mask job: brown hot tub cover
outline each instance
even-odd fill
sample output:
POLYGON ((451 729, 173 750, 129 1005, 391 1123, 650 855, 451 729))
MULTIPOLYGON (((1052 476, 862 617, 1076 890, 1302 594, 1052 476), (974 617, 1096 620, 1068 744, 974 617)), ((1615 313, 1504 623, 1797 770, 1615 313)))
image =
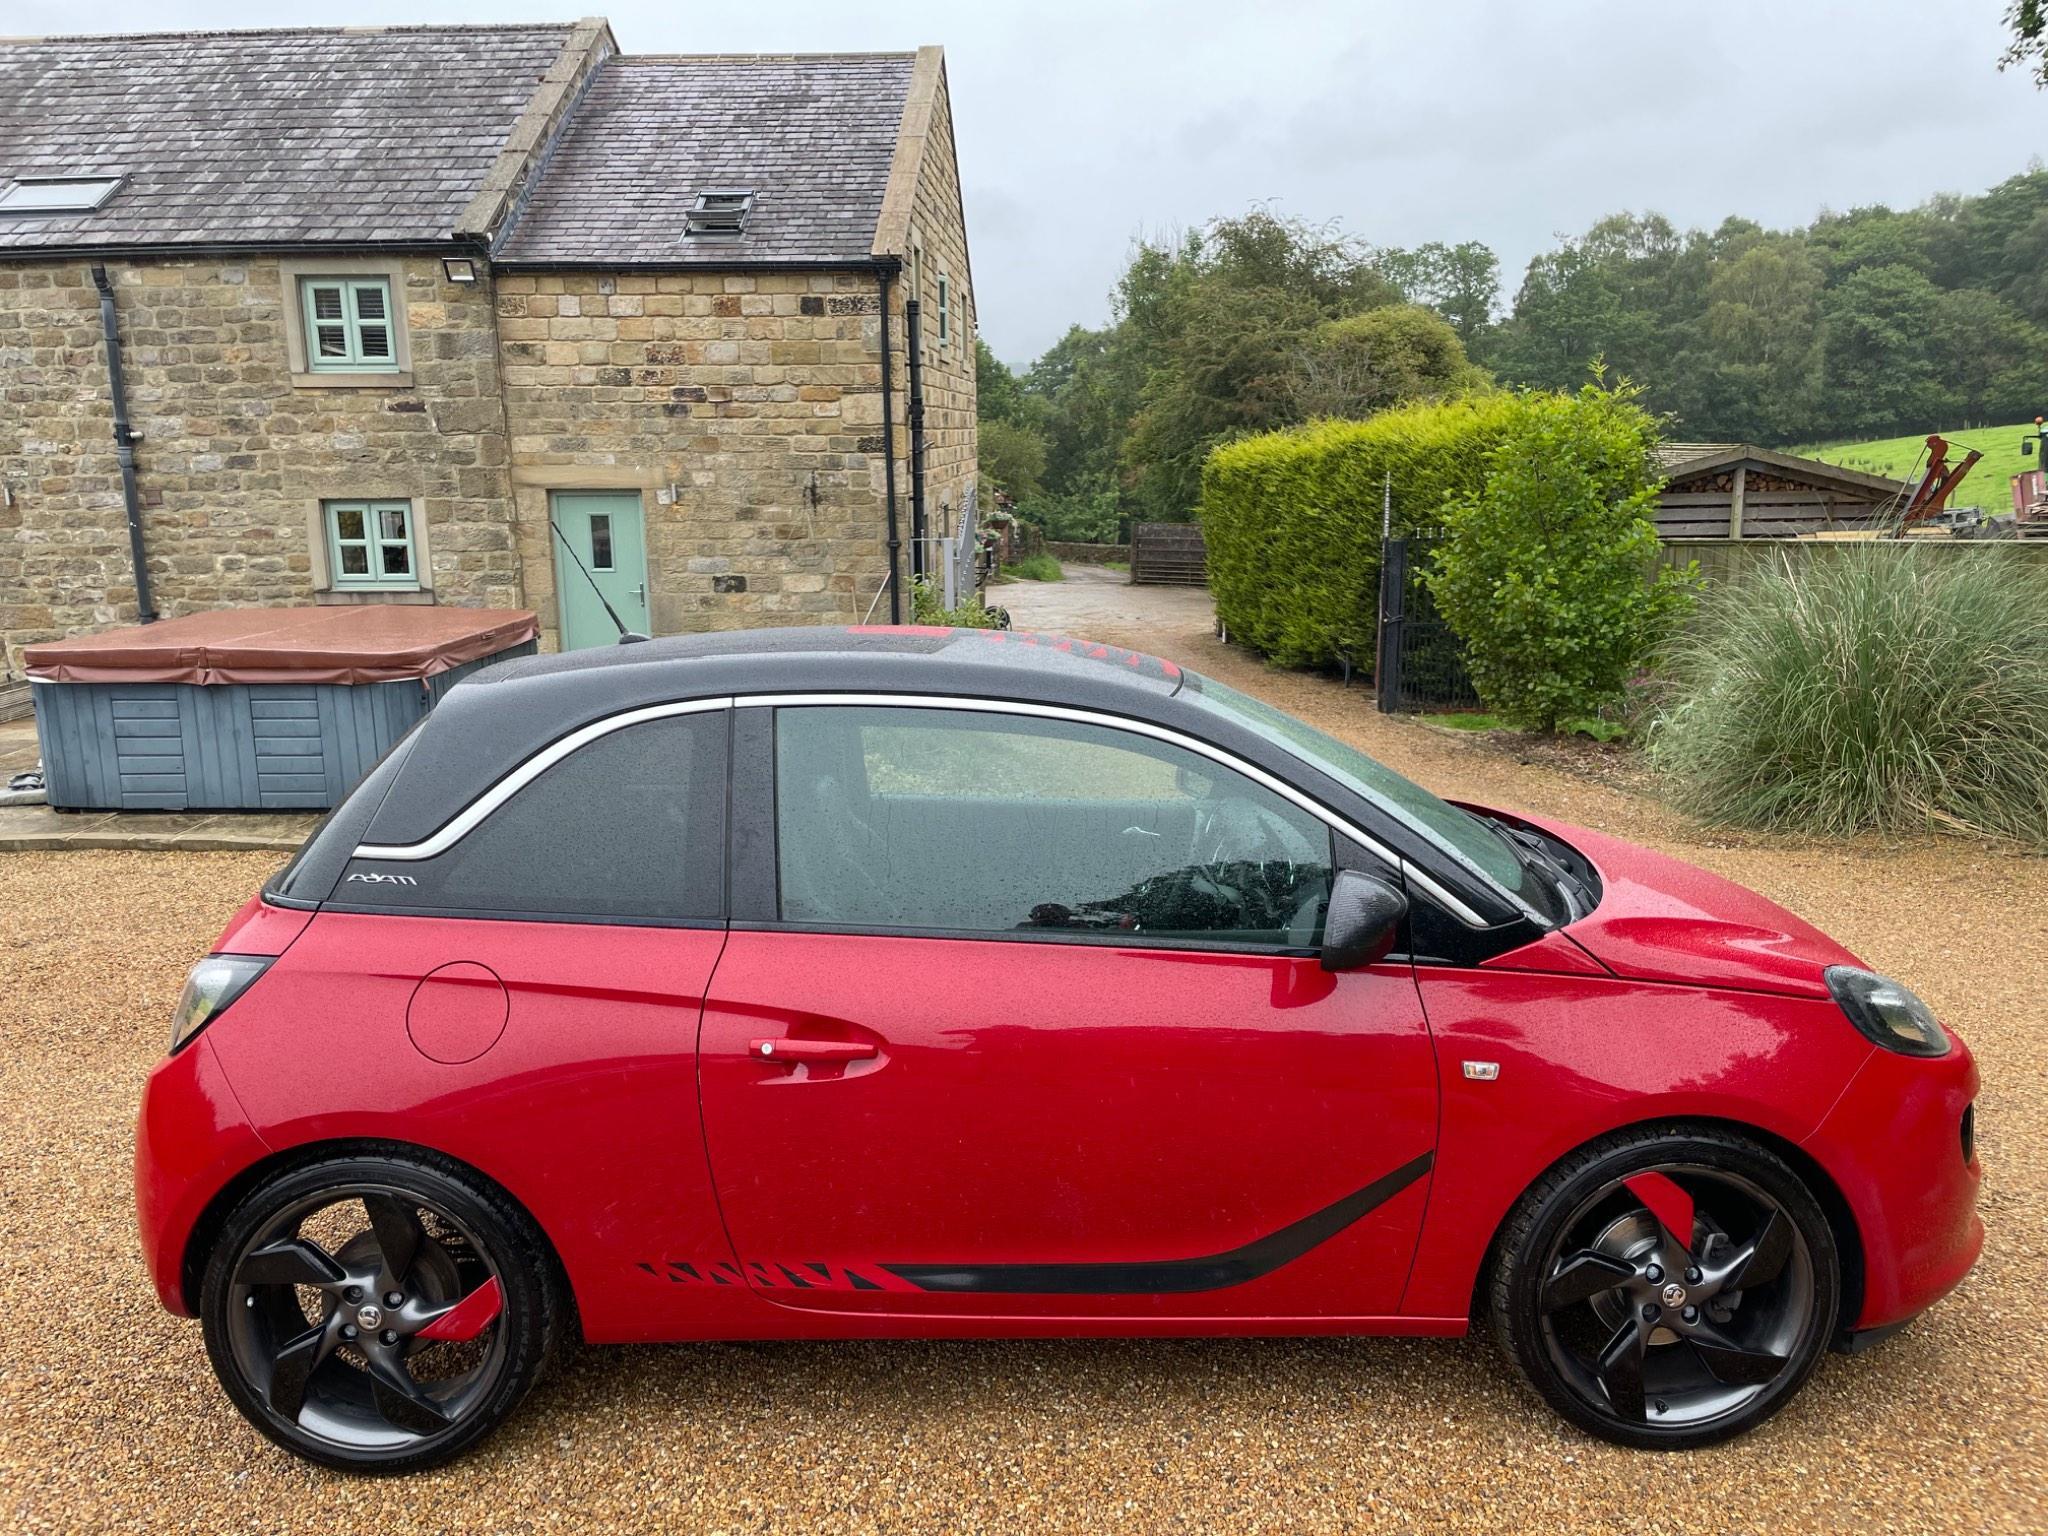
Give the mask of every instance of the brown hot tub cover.
POLYGON ((537 619, 531 611, 377 604, 353 606, 218 610, 27 647, 24 653, 27 675, 36 681, 73 683, 306 684, 361 684, 423 678, 537 639, 537 619))

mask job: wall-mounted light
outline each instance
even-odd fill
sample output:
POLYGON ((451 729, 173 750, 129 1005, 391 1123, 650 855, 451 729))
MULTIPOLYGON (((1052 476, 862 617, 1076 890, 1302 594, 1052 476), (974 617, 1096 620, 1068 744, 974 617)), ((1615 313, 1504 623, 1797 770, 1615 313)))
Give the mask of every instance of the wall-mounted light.
POLYGON ((443 264, 445 277, 450 283, 471 284, 478 280, 475 262, 467 258, 444 258, 443 264))

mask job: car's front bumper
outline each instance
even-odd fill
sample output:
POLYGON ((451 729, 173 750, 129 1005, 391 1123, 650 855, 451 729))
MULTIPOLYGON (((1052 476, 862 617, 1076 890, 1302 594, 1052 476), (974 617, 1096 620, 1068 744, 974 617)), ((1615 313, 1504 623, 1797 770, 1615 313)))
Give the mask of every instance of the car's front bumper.
POLYGON ((1874 1051, 1804 1146, 1838 1183, 1855 1220, 1863 1256, 1862 1300, 1855 1318, 1844 1318, 1845 1332, 1857 1334, 1888 1329, 1922 1311, 1961 1282, 1981 1252, 1986 1232, 1975 1210, 1982 1172, 1964 1125, 1980 1082, 1968 1048, 1957 1039, 1948 1055, 1934 1059, 1909 1057, 1881 1049, 1874 1051))
POLYGON ((135 1159, 137 1222, 144 1257, 163 1306, 177 1315, 192 1316, 197 1296, 186 1294, 183 1272, 185 1253, 194 1227, 212 1199, 234 1176, 263 1158, 267 1149, 250 1128, 205 1035, 158 1065, 147 1081, 138 1120, 135 1159))

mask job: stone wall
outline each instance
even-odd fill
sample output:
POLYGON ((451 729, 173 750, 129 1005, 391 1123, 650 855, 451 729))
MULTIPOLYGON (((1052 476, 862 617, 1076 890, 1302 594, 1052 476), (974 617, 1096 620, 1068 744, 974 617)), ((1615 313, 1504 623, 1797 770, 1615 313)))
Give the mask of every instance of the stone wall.
MULTIPOLYGON (((437 600, 518 606, 522 589, 509 521, 509 481, 490 299, 484 285, 447 284, 438 258, 393 258, 408 327, 411 383, 386 387, 294 386, 285 335, 286 276, 277 260, 111 262, 133 427, 148 561, 157 609, 166 616, 227 605, 306 603, 315 599, 314 508, 319 498, 409 497, 437 600)), ((0 637, 9 674, 19 675, 23 646, 137 619, 97 294, 87 263, 0 264, 0 637)))
MULTIPOLYGON (((920 303, 921 356, 925 402, 928 533, 935 538, 953 533, 964 491, 976 474, 976 323, 970 265, 948 93, 942 71, 936 88, 913 207, 910 234, 912 254, 904 287, 906 300, 914 278, 920 303), (951 279, 950 340, 943 347, 938 342, 938 281, 942 274, 951 279)), ((907 537, 908 480, 903 485, 907 537)))
POLYGON ((548 644, 559 640, 548 494, 563 490, 639 489, 645 518, 652 626, 657 635, 775 624, 855 621, 867 614, 886 573, 877 287, 872 273, 777 274, 671 273, 499 273, 497 309, 518 529, 528 603, 540 610, 548 644))

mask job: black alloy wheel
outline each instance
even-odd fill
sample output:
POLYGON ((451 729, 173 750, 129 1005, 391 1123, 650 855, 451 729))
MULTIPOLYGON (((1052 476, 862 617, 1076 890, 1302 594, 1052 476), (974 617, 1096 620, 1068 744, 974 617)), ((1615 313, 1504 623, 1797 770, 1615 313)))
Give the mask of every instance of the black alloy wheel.
POLYGON ((327 1158, 263 1180, 230 1213, 206 1271, 200 1307, 209 1355, 229 1396, 259 1430, 291 1451, 323 1464, 358 1471, 408 1471, 443 1461, 469 1447, 507 1418, 540 1374, 564 1315, 552 1266, 529 1220, 499 1192, 451 1162, 410 1155, 327 1158))
POLYGON ((1782 1406, 1810 1375, 1834 1329, 1840 1288, 1839 1257, 1826 1217, 1797 1174, 1772 1152, 1725 1131, 1676 1129, 1629 1132, 1576 1154, 1544 1177, 1517 1208, 1502 1235, 1490 1293, 1495 1330, 1529 1382, 1564 1416, 1597 1436, 1631 1446, 1676 1449, 1716 1443, 1747 1431, 1782 1406))

